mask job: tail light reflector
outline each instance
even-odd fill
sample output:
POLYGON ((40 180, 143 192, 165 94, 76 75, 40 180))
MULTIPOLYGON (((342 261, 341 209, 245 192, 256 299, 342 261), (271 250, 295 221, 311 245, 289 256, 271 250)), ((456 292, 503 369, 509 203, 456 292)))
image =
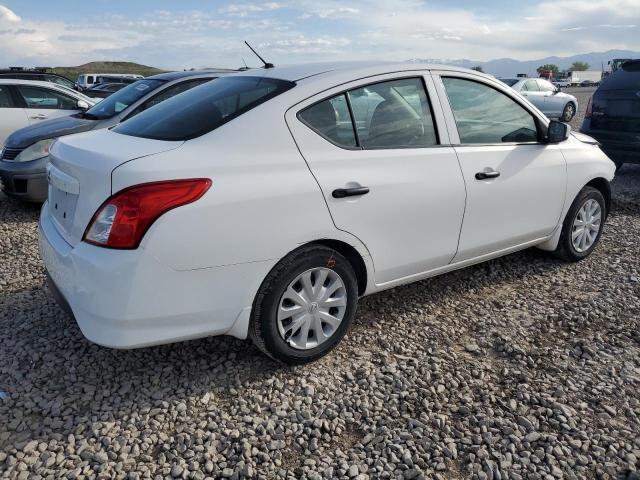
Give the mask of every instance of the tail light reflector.
POLYGON ((586 118, 592 118, 592 114, 593 104, 592 106, 593 100, 593 95, 589 97, 588 103, 586 108, 585 117, 586 118))
POLYGON ((210 187, 212 183, 210 179, 186 179, 155 182, 136 185, 122 190, 113 195, 97 210, 84 233, 83 240, 88 243, 99 246, 118 249, 136 249, 146 232, 159 217, 170 210, 194 202, 203 196, 210 187))

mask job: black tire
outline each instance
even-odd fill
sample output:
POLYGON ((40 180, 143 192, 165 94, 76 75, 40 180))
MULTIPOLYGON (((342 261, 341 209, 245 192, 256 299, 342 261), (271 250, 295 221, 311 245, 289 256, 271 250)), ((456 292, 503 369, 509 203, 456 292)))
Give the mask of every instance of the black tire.
POLYGON ((569 122, 572 120, 576 113, 576 109, 574 104, 570 102, 566 104, 564 108, 563 113, 560 119, 563 122, 569 122))
POLYGON ((261 286, 254 301, 249 329, 249 336, 258 348, 273 359, 289 364, 304 364, 318 359, 333 349, 340 341, 347 331, 355 316, 358 296, 357 278, 349 261, 342 255, 333 249, 320 245, 310 245, 295 250, 277 264, 266 277, 261 286), (343 319, 332 335, 323 343, 311 349, 303 350, 292 347, 279 333, 277 321, 277 314, 281 298, 291 282, 299 275, 306 271, 318 267, 329 268, 339 275, 345 287, 347 300, 343 319))
POLYGON ((591 254, 598 244, 602 233, 607 215, 605 199, 600 191, 590 186, 585 186, 579 193, 573 202, 564 220, 560 239, 554 254, 565 261, 574 262, 582 260, 591 254), (578 251, 574 246, 572 240, 572 234, 574 221, 581 207, 590 199, 596 200, 600 206, 601 212, 601 216, 600 227, 594 242, 589 248, 583 251, 578 251))

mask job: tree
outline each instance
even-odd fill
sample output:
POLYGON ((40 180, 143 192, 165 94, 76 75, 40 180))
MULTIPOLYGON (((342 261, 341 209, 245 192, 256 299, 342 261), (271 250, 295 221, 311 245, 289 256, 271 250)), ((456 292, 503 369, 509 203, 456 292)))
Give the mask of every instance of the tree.
POLYGON ((482 67, 482 66, 477 65, 479 66, 476 66, 472 67, 472 70, 477 71, 483 73, 484 73, 484 71, 482 67))
POLYGON ((572 64, 571 69, 573 71, 585 71, 589 69, 589 64, 585 62, 583 62, 577 61, 572 64))
POLYGON ((537 68, 537 73, 540 74, 544 71, 551 71, 555 77, 557 75, 559 71, 559 67, 557 65, 553 64, 546 64, 537 68))

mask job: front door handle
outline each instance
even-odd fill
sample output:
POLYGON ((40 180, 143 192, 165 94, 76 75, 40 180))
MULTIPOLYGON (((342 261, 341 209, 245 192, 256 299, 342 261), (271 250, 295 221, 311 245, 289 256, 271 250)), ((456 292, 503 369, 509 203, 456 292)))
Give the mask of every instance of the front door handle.
POLYGON ((34 119, 47 119, 48 117, 46 115, 42 114, 35 114, 37 115, 33 115, 29 118, 34 119))
POLYGON ((475 174, 475 178, 478 180, 483 180, 496 178, 500 176, 500 172, 496 171, 482 171, 484 172, 479 172, 475 174))
POLYGON ((368 187, 359 186, 361 187, 343 188, 335 189, 332 193, 333 198, 343 198, 351 196, 358 196, 367 194, 370 191, 368 187))

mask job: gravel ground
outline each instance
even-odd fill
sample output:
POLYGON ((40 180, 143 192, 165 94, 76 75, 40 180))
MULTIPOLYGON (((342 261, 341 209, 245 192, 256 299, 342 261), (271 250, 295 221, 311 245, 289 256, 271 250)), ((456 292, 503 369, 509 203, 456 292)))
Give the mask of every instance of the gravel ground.
POLYGON ((587 104, 590 97, 596 89, 595 87, 572 87, 561 90, 564 92, 575 96, 578 102, 578 108, 576 114, 570 123, 573 130, 579 130, 583 120, 587 104))
POLYGON ((311 365, 287 368, 263 357, 249 343, 229 338, 213 338, 133 351, 108 350, 86 342, 73 320, 63 314, 47 292, 36 245, 38 208, 21 205, 0 195, 0 392, 0 478, 206 478, 378 478, 499 479, 610 478, 637 480, 640 457, 640 167, 625 166, 616 180, 613 210, 596 253, 579 264, 564 264, 534 249, 364 299, 351 331, 336 352, 311 365))

